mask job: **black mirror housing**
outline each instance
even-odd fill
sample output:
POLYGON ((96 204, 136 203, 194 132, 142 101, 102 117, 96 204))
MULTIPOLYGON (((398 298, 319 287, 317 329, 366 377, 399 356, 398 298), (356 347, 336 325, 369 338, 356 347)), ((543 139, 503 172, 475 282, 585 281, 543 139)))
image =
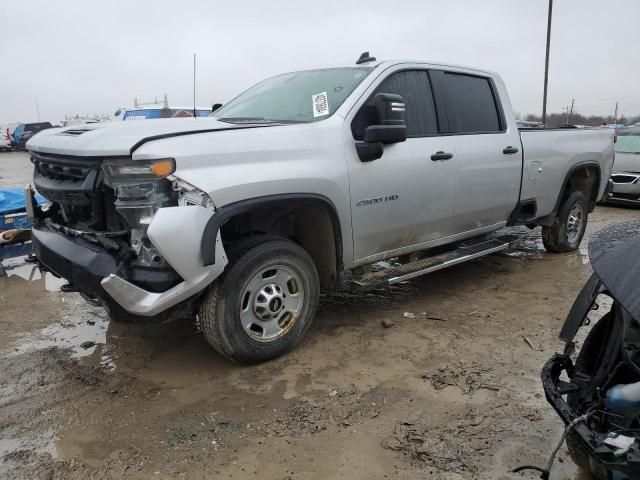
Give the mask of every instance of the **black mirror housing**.
POLYGON ((380 142, 385 143, 394 143, 406 141, 407 135, 405 117, 405 103, 402 96, 395 94, 379 93, 375 95, 375 108, 378 119, 378 123, 365 128, 364 141, 368 143, 380 142))
POLYGON ((401 142, 405 141, 407 137, 406 126, 402 125, 373 125, 365 128, 364 142, 369 143, 381 142, 385 144, 401 142))
POLYGON ((358 156, 362 162, 369 162, 381 158, 383 153, 383 146, 382 142, 356 142, 356 149, 358 156))
POLYGON ((217 103, 213 105, 211 111, 212 113, 216 111, 217 110, 222 107, 222 105, 221 103, 217 103))
POLYGON ((406 108, 404 100, 402 96, 397 94, 381 93, 375 94, 375 107, 378 117, 380 125, 402 125, 406 126, 405 117, 405 110, 406 108))

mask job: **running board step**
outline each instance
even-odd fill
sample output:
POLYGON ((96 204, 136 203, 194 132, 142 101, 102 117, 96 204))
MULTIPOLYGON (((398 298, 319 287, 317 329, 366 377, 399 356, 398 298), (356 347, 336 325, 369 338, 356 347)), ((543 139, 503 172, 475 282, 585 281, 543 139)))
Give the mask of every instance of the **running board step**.
POLYGON ((369 273, 352 281, 360 289, 367 290, 386 286, 405 281, 439 270, 477 258, 508 249, 520 242, 521 237, 512 235, 505 235, 479 241, 466 241, 454 250, 401 265, 369 273))

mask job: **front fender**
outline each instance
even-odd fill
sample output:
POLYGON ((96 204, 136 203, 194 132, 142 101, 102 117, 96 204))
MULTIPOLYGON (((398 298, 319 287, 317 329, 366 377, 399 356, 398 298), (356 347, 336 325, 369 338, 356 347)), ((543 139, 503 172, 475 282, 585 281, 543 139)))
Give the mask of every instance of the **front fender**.
POLYGON ((202 258, 201 243, 207 224, 214 213, 213 209, 197 206, 164 207, 157 211, 148 229, 147 234, 152 244, 176 272, 182 277, 184 281, 164 292, 149 292, 112 273, 101 281, 103 288, 128 312, 144 316, 153 316, 185 300, 201 291, 218 277, 223 271, 228 262, 219 231, 215 235, 215 262, 210 265, 204 265, 202 258))

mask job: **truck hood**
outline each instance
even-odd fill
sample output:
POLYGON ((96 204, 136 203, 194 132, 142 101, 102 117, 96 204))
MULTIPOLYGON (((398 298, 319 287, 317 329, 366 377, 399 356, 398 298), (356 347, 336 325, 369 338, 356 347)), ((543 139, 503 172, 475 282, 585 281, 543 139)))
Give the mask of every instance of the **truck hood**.
MULTIPOLYGON (((256 125, 236 125, 219 121, 214 118, 174 118, 147 120, 106 122, 78 125, 61 128, 48 129, 33 136, 27 143, 27 150, 45 153, 84 156, 130 156, 135 149, 147 140, 184 135, 191 133, 248 128, 256 128, 256 125)), ((263 128, 270 125, 258 125, 263 128)))

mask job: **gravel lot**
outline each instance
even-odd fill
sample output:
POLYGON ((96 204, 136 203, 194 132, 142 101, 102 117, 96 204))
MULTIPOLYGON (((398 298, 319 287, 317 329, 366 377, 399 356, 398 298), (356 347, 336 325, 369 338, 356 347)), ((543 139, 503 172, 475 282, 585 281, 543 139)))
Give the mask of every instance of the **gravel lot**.
MULTIPOLYGON (((19 259, 7 263, 9 277, 0 279, 0 451, 0 477, 49 479, 118 478, 403 479, 539 478, 535 473, 516 475, 509 472, 521 464, 543 464, 563 426, 544 399, 538 374, 544 362, 563 345, 556 337, 574 298, 591 271, 585 247, 573 254, 554 255, 543 252, 536 229, 517 253, 491 256, 426 276, 385 291, 323 296, 315 324, 298 350, 278 360, 250 368, 230 363, 213 351, 190 322, 150 327, 134 327, 109 323, 103 310, 86 305, 77 294, 61 294, 59 280, 40 273, 19 259), (84 342, 96 344, 83 349, 84 342)), ((0 154, 0 186, 28 184, 31 170, 26 153, 0 154)), ((588 234, 607 225, 637 218, 638 210, 599 206, 590 218, 588 234)), ((553 472, 553 479, 583 479, 563 448, 553 472)))

